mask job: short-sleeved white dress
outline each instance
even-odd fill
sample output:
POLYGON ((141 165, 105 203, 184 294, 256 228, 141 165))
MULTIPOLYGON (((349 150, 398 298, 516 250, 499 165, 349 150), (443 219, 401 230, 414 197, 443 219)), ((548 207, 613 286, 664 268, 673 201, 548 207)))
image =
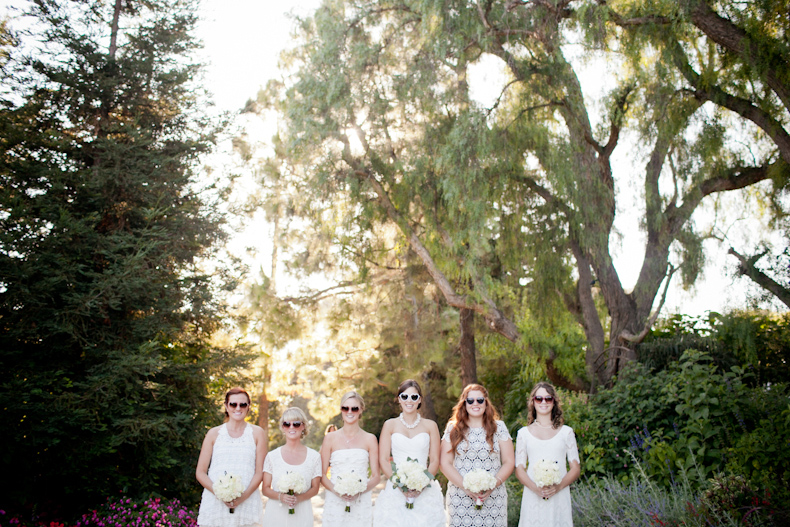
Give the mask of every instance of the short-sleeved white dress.
MULTIPOLYGON (((516 455, 516 466, 524 466, 530 478, 534 478, 530 464, 545 460, 559 463, 561 477, 565 476, 567 469, 566 458, 568 463, 574 461, 579 462, 579 457, 576 439, 572 428, 568 426, 563 426, 555 436, 547 440, 538 439, 531 434, 527 427, 521 428, 517 434, 516 455)), ((544 500, 539 496, 525 487, 522 500, 519 527, 568 527, 573 526, 570 488, 566 487, 548 500, 544 500)))
MULTIPOLYGON (((320 454, 316 451, 307 447, 307 454, 304 462, 299 465, 290 465, 282 458, 282 446, 270 452, 265 459, 263 471, 272 475, 272 488, 275 492, 279 492, 278 485, 279 479, 287 473, 294 472, 301 474, 308 489, 314 478, 321 477, 322 472, 320 454)), ((276 500, 270 500, 266 503, 264 518, 264 525, 295 527, 312 527, 314 522, 312 504, 311 500, 302 501, 295 506, 293 515, 289 514, 289 508, 276 500)))

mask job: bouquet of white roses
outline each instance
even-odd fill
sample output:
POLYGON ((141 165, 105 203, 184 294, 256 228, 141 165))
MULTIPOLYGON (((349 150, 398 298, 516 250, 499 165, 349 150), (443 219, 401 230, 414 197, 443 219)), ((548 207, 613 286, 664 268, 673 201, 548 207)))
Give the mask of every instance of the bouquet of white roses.
MULTIPOLYGON (((216 497, 224 502, 229 503, 241 496, 244 490, 244 487, 240 477, 232 474, 225 473, 217 479, 217 481, 213 482, 213 490, 216 497)), ((230 508, 230 513, 234 513, 236 508, 230 508)))
MULTIPOLYGON (((533 464, 532 468, 533 478, 538 487, 542 487, 560 484, 562 479, 558 462, 543 459, 533 464)), ((544 498, 542 499, 546 500, 549 498, 544 498)))
MULTIPOLYGON (((278 481, 277 488, 278 486, 278 492, 285 493, 290 495, 301 494, 307 490, 307 485, 302 475, 296 472, 286 472, 278 481)), ((295 508, 289 508, 289 514, 295 514, 295 508)))
MULTIPOLYGON (((434 477, 429 471, 416 460, 407 457, 407 460, 397 465, 393 462, 391 462, 393 472, 390 480, 393 484, 393 488, 399 488, 403 491, 420 491, 430 484, 434 477)), ((414 497, 406 497, 406 509, 413 509, 414 497)))
MULTIPOLYGON (((463 484, 464 488, 476 494, 496 488, 497 481, 496 478, 484 469, 474 469, 465 475, 463 479, 463 484)), ((475 509, 478 510, 482 509, 483 502, 479 499, 475 499, 475 509)))
MULTIPOLYGON (((367 490, 367 477, 364 478, 357 474, 353 470, 350 472, 336 475, 333 485, 336 492, 341 495, 348 495, 352 496, 363 492, 367 490)), ((351 512, 350 504, 348 501, 345 508, 345 512, 351 512)))

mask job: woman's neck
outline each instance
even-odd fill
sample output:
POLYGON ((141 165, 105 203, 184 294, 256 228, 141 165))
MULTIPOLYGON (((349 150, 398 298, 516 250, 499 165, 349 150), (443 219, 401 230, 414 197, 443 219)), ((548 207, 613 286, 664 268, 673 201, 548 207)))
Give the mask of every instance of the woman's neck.
POLYGON ((468 426, 471 428, 479 428, 483 427, 484 423, 484 421, 482 417, 470 417, 468 421, 468 426))
POLYGON ((301 438, 299 437, 294 438, 288 437, 284 446, 289 450, 300 450, 303 446, 301 442, 301 438))
POLYGON ((237 420, 229 419, 226 423, 227 428, 232 431, 237 432, 243 430, 246 426, 246 421, 242 420, 238 421, 237 420))

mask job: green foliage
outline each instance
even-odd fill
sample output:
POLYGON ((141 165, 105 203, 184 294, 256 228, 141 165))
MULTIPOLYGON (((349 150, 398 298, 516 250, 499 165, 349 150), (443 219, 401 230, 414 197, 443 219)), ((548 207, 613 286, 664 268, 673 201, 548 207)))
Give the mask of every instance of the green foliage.
POLYGON ((748 382, 759 384, 785 382, 790 376, 790 316, 764 313, 734 312, 729 314, 710 313, 704 317, 673 316, 660 323, 636 350, 639 360, 649 367, 663 369, 672 361, 678 360, 685 350, 695 349, 707 352, 719 368, 726 370, 737 364, 749 371, 753 375, 748 382))
POLYGON ((223 240, 222 219, 209 192, 197 182, 198 161, 211 147, 214 127, 196 110, 200 101, 190 79, 197 70, 189 58, 195 43, 189 33, 195 22, 194 6, 188 2, 151 2, 128 5, 121 15, 118 51, 109 52, 112 4, 46 0, 30 4, 32 31, 21 49, 33 49, 31 57, 13 59, 20 75, 12 80, 16 95, 0 106, 0 368, 7 373, 0 383, 0 407, 5 409, 7 446, 0 455, 1 470, 17 477, 3 497, 7 508, 68 517, 122 490, 132 496, 178 496, 193 504, 197 498, 193 467, 206 428, 219 422, 215 397, 234 376, 223 374, 244 364, 238 348, 213 346, 212 337, 222 326, 224 291, 235 286, 228 268, 206 271, 201 264, 223 240))
POLYGON ((701 495, 699 510, 704 517, 711 519, 718 519, 724 517, 731 518, 740 525, 756 526, 761 525, 783 525, 787 517, 787 511, 778 511, 774 505, 775 501, 767 490, 761 492, 751 485, 746 478, 739 475, 718 475, 710 480, 708 489, 701 495))
POLYGON ((705 353, 691 350, 684 352, 679 362, 672 362, 663 370, 650 370, 639 364, 634 364, 619 377, 615 386, 590 397, 562 394, 566 421, 576 432, 582 459, 582 473, 588 481, 609 477, 624 483, 634 482, 640 478, 632 460, 638 461, 651 482, 664 487, 672 487, 686 481, 694 489, 706 489, 708 480, 725 470, 743 476, 755 490, 771 497, 775 510, 790 510, 787 476, 790 471, 790 460, 786 454, 790 433, 788 425, 788 389, 786 384, 772 384, 769 388, 751 383, 753 376, 737 366, 722 372, 705 353))

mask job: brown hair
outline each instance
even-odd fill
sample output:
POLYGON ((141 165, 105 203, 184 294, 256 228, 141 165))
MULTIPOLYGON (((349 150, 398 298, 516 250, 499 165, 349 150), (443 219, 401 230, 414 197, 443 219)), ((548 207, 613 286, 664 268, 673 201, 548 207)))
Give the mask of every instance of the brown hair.
POLYGON ((420 409, 422 402, 422 392, 419 383, 415 380, 411 379, 407 379, 400 384, 398 388, 396 397, 395 399, 396 403, 399 403, 399 395, 407 389, 411 387, 415 388, 420 396, 420 401, 417 408, 420 409))
POLYGON ((243 394, 246 396, 248 404, 248 410, 251 406, 251 399, 249 395, 243 388, 239 387, 236 387, 229 389, 225 396, 224 402, 224 406, 225 420, 227 421, 229 418, 229 414, 227 411, 227 405, 229 401, 230 396, 238 394, 243 394))
POLYGON ((551 413, 552 424, 553 428, 558 429, 564 424, 564 419, 559 398, 553 385, 547 382, 538 382, 533 388, 529 396, 528 403, 528 412, 527 421, 528 425, 535 421, 537 417, 533 399, 536 393, 540 388, 544 388, 553 399, 553 405, 551 413))
POLYGON ((496 409, 490 401, 488 392, 482 385, 476 384, 469 384, 464 389, 456 405, 454 406, 451 421, 455 424, 450 432, 450 438, 452 450, 459 454, 458 448, 459 444, 466 439, 469 428, 469 415, 466 408, 466 402, 469 392, 474 391, 479 391, 483 393, 486 401, 486 407, 483 417, 483 427, 486 432, 486 440, 490 446, 493 453, 494 449, 494 436, 497 430, 497 425, 496 421, 500 418, 496 409))

